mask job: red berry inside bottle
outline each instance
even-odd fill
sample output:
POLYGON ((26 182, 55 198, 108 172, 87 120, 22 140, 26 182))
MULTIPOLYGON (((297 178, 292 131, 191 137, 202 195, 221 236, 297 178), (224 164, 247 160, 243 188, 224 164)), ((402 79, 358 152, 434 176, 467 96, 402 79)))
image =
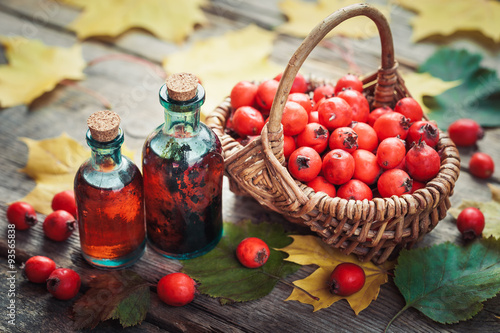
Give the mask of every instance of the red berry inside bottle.
POLYGON ((183 273, 178 272, 168 274, 161 278, 157 286, 157 292, 160 299, 165 303, 172 306, 183 306, 191 302, 194 298, 196 291, 196 284, 194 280, 187 275, 183 273))
POLYGON ((33 207, 29 204, 25 202, 15 202, 8 206, 6 214, 8 222, 14 225, 16 230, 25 230, 30 228, 30 227, 35 225, 38 221, 36 213, 33 207))
POLYGON ((67 190, 58 193, 54 196, 52 200, 51 207, 53 211, 60 210, 65 210, 76 218, 77 214, 77 209, 76 205, 75 194, 73 190, 67 190))
POLYGON ((260 267, 266 263, 269 257, 270 253, 269 247, 264 241, 259 238, 255 237, 248 237, 241 241, 238 245, 236 249, 236 254, 237 258, 242 265, 248 268, 256 268, 260 267))
POLYGON ((359 291, 363 288, 366 279, 364 271, 360 266, 353 263, 341 263, 333 270, 330 276, 328 283, 330 291, 333 294, 346 297, 351 295, 359 291))
POLYGON ((24 268, 24 273, 28 280, 34 283, 46 283, 47 280, 52 272, 56 269, 56 265, 54 261, 48 257, 42 256, 33 256, 26 261, 24 268))
POLYGON ((74 271, 74 270, 66 268, 58 268, 52 272, 47 280, 47 288, 50 293, 56 298, 60 300, 67 300, 71 299, 77 295, 79 291, 81 284, 81 280, 79 274, 74 271))
POLYGON ((474 207, 468 207, 461 211, 457 218, 457 227, 464 239, 473 239, 480 236, 484 230, 485 224, 485 219, 483 213, 478 209, 474 207))
POLYGON ((46 236, 51 239, 55 241, 63 241, 70 237, 74 230, 76 222, 73 216, 69 213, 63 210, 58 210, 53 212, 46 217, 43 223, 43 230, 46 236))

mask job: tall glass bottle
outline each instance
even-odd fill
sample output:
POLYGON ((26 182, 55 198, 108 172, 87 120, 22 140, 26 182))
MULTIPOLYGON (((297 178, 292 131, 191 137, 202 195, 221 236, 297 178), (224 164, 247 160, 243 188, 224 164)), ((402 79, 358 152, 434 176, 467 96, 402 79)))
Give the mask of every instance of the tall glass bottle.
POLYGON ((91 115, 87 122, 89 129, 86 136, 87 142, 91 149, 91 157, 81 165, 75 176, 74 187, 77 206, 80 241, 83 257, 92 265, 101 268, 120 268, 132 265, 142 256, 145 248, 145 227, 143 185, 143 180, 140 171, 136 165, 126 157, 121 155, 121 146, 124 140, 123 131, 119 128, 120 118, 116 113, 109 111, 100 111, 91 115))
POLYGON ((221 144, 215 133, 200 121, 200 110, 205 98, 205 92, 194 75, 186 73, 170 75, 160 90, 160 103, 164 107, 165 123, 156 128, 148 137, 143 148, 143 166, 147 235, 149 245, 167 258, 188 259, 204 254, 216 246, 222 236, 222 181, 224 169, 221 144))

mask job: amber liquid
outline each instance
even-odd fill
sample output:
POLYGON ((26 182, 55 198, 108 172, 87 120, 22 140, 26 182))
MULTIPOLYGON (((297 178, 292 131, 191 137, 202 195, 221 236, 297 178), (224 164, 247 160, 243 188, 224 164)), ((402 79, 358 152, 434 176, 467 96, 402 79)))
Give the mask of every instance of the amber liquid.
POLYGON ((146 221, 148 242, 158 251, 168 257, 179 259, 188 259, 202 254, 208 251, 218 243, 222 233, 222 187, 223 159, 219 152, 209 152, 200 158, 188 158, 188 149, 183 159, 175 161, 158 156, 147 144, 144 149, 143 160, 144 185, 146 208, 146 221), (188 160, 198 161, 190 164, 188 160))
POLYGON ((142 179, 139 169, 129 182, 118 188, 100 188, 93 186, 83 177, 83 172, 78 172, 76 180, 75 194, 78 199, 78 221, 81 246, 84 257, 91 263, 97 266, 114 266, 119 267, 127 264, 131 261, 135 261, 144 252, 145 238, 145 227, 142 186, 142 179))

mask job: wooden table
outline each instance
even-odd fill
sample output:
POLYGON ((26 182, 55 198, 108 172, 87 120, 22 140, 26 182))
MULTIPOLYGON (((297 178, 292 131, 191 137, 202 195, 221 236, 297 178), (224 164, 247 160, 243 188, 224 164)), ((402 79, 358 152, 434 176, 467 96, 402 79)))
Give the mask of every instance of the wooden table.
MULTIPOLYGON (((5 215, 7 204, 23 197, 34 187, 34 182, 18 171, 27 162, 27 147, 17 138, 26 137, 39 140, 68 133, 83 144, 87 116, 102 107, 95 99, 72 87, 58 87, 55 91, 36 101, 29 110, 25 105, 0 110, 0 192, 1 268, 1 303, 0 332, 66 332, 72 330, 71 309, 73 301, 57 301, 47 293, 44 286, 30 283, 21 274, 20 264, 33 255, 49 255, 61 266, 73 268, 81 274, 85 285, 96 271, 84 262, 80 254, 78 237, 74 236, 64 243, 56 243, 44 238, 40 225, 28 231, 16 233, 16 328, 7 324, 7 278, 10 274, 7 265, 7 223, 5 215)), ((311 307, 294 301, 284 302, 292 289, 280 282, 271 294, 257 301, 221 306, 217 300, 201 295, 187 306, 176 308, 162 304, 156 294, 152 293, 152 305, 145 321, 139 326, 128 328, 127 332, 340 332, 381 332, 389 321, 404 305, 404 300, 391 280, 382 286, 377 300, 356 317, 345 301, 341 301, 326 309, 313 313, 311 307)), ((129 147, 139 152, 146 135, 162 121, 162 110, 157 101, 157 92, 162 82, 161 77, 151 78, 141 65, 115 61, 93 66, 85 71, 87 78, 79 84, 107 97, 119 112, 128 112, 123 124, 129 147), (146 79, 155 81, 154 88, 148 89, 137 84, 146 79), (124 98, 131 94, 137 97, 126 103, 124 98)), ((64 27, 78 15, 78 10, 47 0, 0 0, 0 35, 18 35, 40 39, 50 45, 69 46, 76 42, 75 35, 64 27)), ((210 21, 209 27, 196 31, 188 43, 195 39, 242 27, 252 22, 268 30, 286 20, 277 7, 278 1, 261 0, 252 2, 217 0, 210 3, 204 10, 210 21)), ((452 325, 441 325, 430 320, 414 309, 408 310, 392 324, 390 332, 471 332, 500 332, 500 319, 493 317, 500 314, 500 296, 485 302, 484 309, 471 320, 452 325)), ((116 53, 138 56, 159 64, 164 56, 179 50, 182 46, 164 42, 142 31, 131 31, 110 43, 93 39, 83 42, 84 59, 89 61, 101 55, 116 53)), ((397 57, 402 65, 411 67, 425 60, 439 46, 431 43, 411 44, 411 28, 408 22, 414 14, 392 5, 391 18, 397 57)), ((277 221, 293 229, 281 216, 263 209, 253 200, 235 196, 228 189, 226 180, 224 191, 224 220, 234 222, 249 218, 255 221, 277 221)), ((346 73, 350 69, 338 52, 319 46, 303 66, 302 72, 335 79, 346 73)), ((498 183, 498 177, 483 182, 467 174, 468 161, 474 149, 460 149, 463 169, 451 201, 456 206, 462 199, 491 200, 486 182, 498 183)), ((364 74, 373 71, 379 64, 378 37, 361 42, 337 37, 334 42, 355 52, 353 59, 364 74)), ((165 259, 148 249, 144 256, 132 269, 152 283, 168 273, 181 269, 180 262, 165 259)), ((418 246, 424 246, 448 241, 460 243, 460 237, 452 218, 448 216, 418 246)), ((271 59, 284 67, 302 39, 279 34, 276 40, 271 59)), ((500 167, 500 129, 490 129, 477 148, 491 155, 500 167)), ((95 332, 114 332, 123 330, 117 321, 107 321, 96 327, 95 332)), ((500 70, 500 56, 486 52, 485 64, 500 70)), ((305 277, 313 271, 313 267, 303 267, 299 272, 287 278, 289 282, 305 277)), ((476 49, 481 47, 458 38, 451 41, 452 45, 476 49)), ((0 52, 0 63, 5 60, 0 52)))

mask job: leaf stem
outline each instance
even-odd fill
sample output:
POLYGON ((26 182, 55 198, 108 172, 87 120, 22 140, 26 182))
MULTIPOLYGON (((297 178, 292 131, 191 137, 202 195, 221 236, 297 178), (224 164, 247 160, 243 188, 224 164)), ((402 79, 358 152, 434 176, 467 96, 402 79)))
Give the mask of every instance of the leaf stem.
POLYGON ((319 298, 311 294, 307 291, 306 290, 291 283, 286 281, 279 277, 269 273, 262 271, 264 274, 276 279, 284 284, 289 286, 293 288, 297 288, 299 290, 303 292, 308 296, 312 298, 313 300, 318 301, 319 301, 319 298))
POLYGON ((112 107, 110 102, 102 95, 95 91, 82 86, 75 82, 70 80, 65 79, 65 80, 60 81, 59 84, 66 86, 72 87, 84 92, 85 93, 95 98, 107 109, 111 109, 112 107))
POLYGON ((409 308, 409 306, 407 303, 390 321, 387 325, 384 331, 384 333, 387 333, 389 328, 395 319, 401 315, 405 310, 409 308))

